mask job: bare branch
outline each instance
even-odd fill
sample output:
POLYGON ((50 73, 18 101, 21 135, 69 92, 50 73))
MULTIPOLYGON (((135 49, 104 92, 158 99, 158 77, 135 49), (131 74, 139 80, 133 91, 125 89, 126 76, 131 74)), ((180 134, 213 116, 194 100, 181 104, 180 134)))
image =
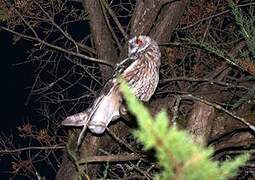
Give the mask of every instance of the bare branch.
POLYGON ((213 103, 198 97, 196 97, 190 94, 186 95, 181 95, 182 98, 191 99, 202 102, 203 103, 213 107, 219 110, 224 112, 235 119, 239 121, 250 128, 252 130, 255 132, 255 126, 251 124, 246 120, 245 119, 234 114, 228 110, 219 105, 215 103, 213 103))
MULTIPOLYGON (((107 17, 106 10, 103 4, 102 6, 102 10, 104 17, 106 23, 108 28, 109 28, 109 30, 111 33, 113 37, 113 38, 117 45, 119 49, 122 49, 122 46, 115 32, 114 31, 112 26, 111 25, 109 18, 107 17)), ((101 3, 101 0, 100 1, 101 3)))
POLYGON ((8 149, 0 150, 0 154, 6 154, 19 153, 23 151, 38 150, 53 150, 64 149, 65 147, 66 146, 56 145, 55 146, 51 146, 45 147, 41 146, 35 147, 30 146, 32 147, 27 147, 15 149, 8 149))
POLYGON ((54 45, 47 42, 39 38, 37 38, 23 34, 7 28, 1 26, 0 29, 4 30, 21 37, 30 40, 37 41, 39 43, 38 45, 42 44, 48 47, 59 51, 65 53, 69 55, 75 56, 89 61, 104 64, 113 67, 114 65, 114 64, 108 61, 94 58, 92 57, 87 56, 83 54, 67 50, 59 46, 54 45))
POLYGON ((122 34, 125 38, 127 41, 128 37, 128 36, 120 23, 114 12, 108 5, 105 0, 100 0, 101 4, 106 8, 108 12, 111 16, 119 29, 122 34))
POLYGON ((162 80, 160 83, 164 83, 176 81, 185 81, 198 82, 203 83, 201 82, 206 82, 210 84, 210 85, 214 85, 214 84, 222 86, 226 86, 230 88, 238 88, 246 90, 249 90, 249 88, 244 86, 236 85, 229 83, 219 81, 206 78, 197 78, 181 77, 174 77, 176 78, 171 78, 162 80))

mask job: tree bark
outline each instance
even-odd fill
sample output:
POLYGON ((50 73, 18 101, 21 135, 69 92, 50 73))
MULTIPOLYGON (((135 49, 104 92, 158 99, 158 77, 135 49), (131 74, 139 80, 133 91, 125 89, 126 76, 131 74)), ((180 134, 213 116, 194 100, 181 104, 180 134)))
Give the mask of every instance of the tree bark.
POLYGON ((187 128, 189 132, 192 136, 195 141, 206 145, 210 136, 211 131, 213 122, 213 120, 215 117, 215 111, 213 107, 207 105, 200 102, 196 102, 191 113, 187 124, 187 128))
MULTIPOLYGON (((97 54, 99 59, 103 59, 113 64, 117 63, 118 59, 116 50, 115 49, 111 33, 105 21, 105 19, 101 8, 100 1, 101 0, 85 0, 83 1, 84 7, 89 14, 89 20, 90 28, 94 44, 95 44, 95 49, 97 50, 97 54)), ((100 70, 102 73, 102 78, 104 82, 111 77, 112 73, 112 68, 106 65, 100 65, 100 70)))
MULTIPOLYGON (((210 133, 215 125, 214 125, 212 121, 216 118, 216 112, 212 109, 214 108, 207 105, 198 102, 194 102, 193 109, 189 115, 187 125, 187 129, 190 133, 195 141, 199 141, 206 145, 209 141, 210 133)), ((221 93, 212 89, 210 94, 209 92, 211 88, 210 85, 206 85, 208 86, 205 86, 198 91, 202 92, 200 93, 205 92, 206 95, 206 99, 220 102, 224 102, 224 98, 225 98, 224 94, 221 93)), ((229 65, 225 62, 223 62, 214 72, 214 73, 210 75, 209 79, 214 79, 214 78, 220 81, 224 78, 226 73, 230 70, 225 68, 229 65), (227 69, 223 71, 222 72, 223 69, 227 69)), ((239 50, 240 49, 242 49, 245 45, 244 41, 242 41, 236 45, 230 52, 229 55, 233 57, 235 57, 239 50)))

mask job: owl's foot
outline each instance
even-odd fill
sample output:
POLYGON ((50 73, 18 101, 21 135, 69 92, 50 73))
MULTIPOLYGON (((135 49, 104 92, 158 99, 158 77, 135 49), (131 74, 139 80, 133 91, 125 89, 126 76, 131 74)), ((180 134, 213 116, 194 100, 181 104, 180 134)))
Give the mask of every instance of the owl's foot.
POLYGON ((120 112, 120 116, 127 121, 130 121, 131 119, 131 117, 129 113, 128 114, 128 110, 125 105, 121 105, 119 111, 120 112))
POLYGON ((128 114, 128 111, 125 105, 121 105, 119 111, 121 116, 124 116, 128 114))

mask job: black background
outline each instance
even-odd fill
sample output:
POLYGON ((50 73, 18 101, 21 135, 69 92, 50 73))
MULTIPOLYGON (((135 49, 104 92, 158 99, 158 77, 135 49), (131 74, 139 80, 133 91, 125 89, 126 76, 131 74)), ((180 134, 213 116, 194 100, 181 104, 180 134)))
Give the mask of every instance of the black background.
POLYGON ((18 126, 29 120, 33 114, 33 108, 25 105, 25 103, 29 93, 29 88, 32 84, 32 67, 30 63, 18 65, 17 64, 25 61, 28 54, 28 51, 31 46, 28 42, 20 41, 14 45, 12 40, 13 36, 9 33, 2 31, 0 33, 0 46, 1 56, 0 60, 1 66, 0 64, 1 69, 0 73, 1 91, 0 95, 1 103, 0 109, 1 115, 1 122, 0 131, 5 133, 9 133, 13 130, 18 126))

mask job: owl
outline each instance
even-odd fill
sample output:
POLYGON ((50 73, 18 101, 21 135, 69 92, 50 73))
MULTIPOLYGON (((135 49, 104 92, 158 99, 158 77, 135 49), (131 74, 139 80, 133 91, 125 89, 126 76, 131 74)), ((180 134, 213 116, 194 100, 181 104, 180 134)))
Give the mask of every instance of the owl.
MULTIPOLYGON (((157 43, 149 37, 141 35, 137 37, 134 37, 128 41, 128 57, 125 61, 119 64, 117 74, 127 82, 132 89, 136 97, 145 102, 149 101, 151 97, 154 93, 158 84, 159 80, 159 72, 161 55, 159 47, 157 43), (126 63, 126 61, 130 61, 130 64, 126 67, 122 65, 126 63)), ((106 83, 99 95, 93 103, 91 107, 80 113, 67 117, 62 123, 63 126, 84 126, 79 136, 77 146, 81 144, 85 134, 87 128, 93 133, 98 134, 102 134, 110 122, 115 120, 119 118, 121 113, 121 108, 123 108, 123 100, 117 80, 117 76, 116 75, 106 83)))

